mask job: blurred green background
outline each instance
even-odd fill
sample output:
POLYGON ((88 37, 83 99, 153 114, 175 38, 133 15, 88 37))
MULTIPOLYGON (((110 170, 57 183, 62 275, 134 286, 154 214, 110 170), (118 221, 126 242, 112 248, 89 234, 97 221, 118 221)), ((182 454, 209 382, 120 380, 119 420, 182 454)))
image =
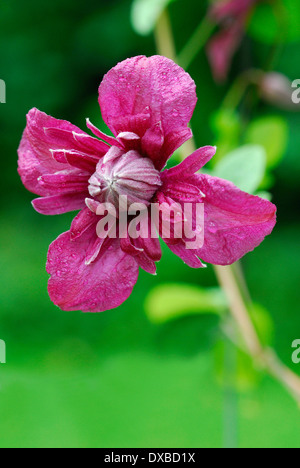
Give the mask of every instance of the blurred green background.
MULTIPOLYGON (((101 118, 97 101, 97 89, 103 75, 120 60, 139 54, 152 55, 156 52, 153 35, 141 36, 134 31, 130 20, 131 0, 91 0, 85 3, 66 0, 38 1, 0 0, 0 77, 7 85, 7 104, 0 104, 1 189, 0 266, 0 338, 7 344, 7 365, 0 364, 0 447, 223 447, 230 430, 237 433, 238 447, 300 447, 300 418, 294 401, 276 381, 255 370, 243 355, 237 365, 238 390, 229 395, 223 377, 224 357, 221 349, 225 342, 217 315, 187 313, 176 319, 161 324, 150 321, 145 312, 145 301, 152 289, 164 283, 195 284, 203 288, 217 286, 212 267, 204 271, 192 271, 166 249, 158 268, 158 278, 142 272, 132 297, 117 310, 95 315, 78 312, 64 313, 51 303, 47 294, 46 254, 49 244, 62 232, 69 228, 72 216, 44 217, 34 212, 30 203, 33 196, 24 189, 17 174, 17 149, 25 123, 25 115, 33 106, 58 118, 69 120, 84 129, 86 116, 101 127, 101 118)), ((273 344, 281 359, 300 376, 300 367, 291 362, 291 344, 300 334, 300 245, 299 241, 300 155, 299 113, 281 111, 271 105, 260 102, 237 119, 247 125, 257 118, 275 115, 288 124, 288 134, 279 163, 260 189, 270 190, 278 207, 278 224, 273 234, 254 252, 245 257, 243 264, 252 298, 265 310, 274 323, 273 344)), ((265 28, 270 37, 262 37, 259 20, 253 24, 236 57, 227 84, 219 86, 214 83, 204 50, 198 54, 189 70, 196 83, 199 101, 192 123, 197 146, 215 143, 234 146, 229 129, 218 135, 216 112, 238 73, 249 66, 263 69, 274 44, 277 29, 271 18, 265 28)), ((182 48, 205 14, 207 2, 196 0, 176 0, 169 6, 177 48, 182 48)), ((299 47, 300 41, 299 22, 295 32, 280 49, 275 68, 293 80, 300 77, 299 47)), ((294 2, 283 2, 291 8, 294 2)))

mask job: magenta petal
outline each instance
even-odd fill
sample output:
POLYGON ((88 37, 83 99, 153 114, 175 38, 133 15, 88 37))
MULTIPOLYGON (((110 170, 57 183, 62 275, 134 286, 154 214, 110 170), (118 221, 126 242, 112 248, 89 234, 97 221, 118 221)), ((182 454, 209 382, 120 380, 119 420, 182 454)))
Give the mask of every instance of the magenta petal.
POLYGON ((87 249, 85 264, 88 265, 89 265, 95 262, 97 259, 99 255, 101 250, 106 239, 104 238, 102 238, 96 237, 94 244, 91 244, 88 250, 87 249))
MULTIPOLYGON (((156 274, 156 266, 155 262, 160 260, 162 255, 161 250, 159 239, 151 237, 151 221, 149 216, 148 232, 147 233, 148 237, 143 239, 144 238, 140 237, 136 239, 132 239, 127 232, 127 237, 121 239, 120 243, 123 251, 133 256, 136 260, 141 268, 152 275, 156 274)), ((143 230, 143 226, 141 226, 141 230, 140 232, 141 236, 146 236, 143 230)))
POLYGON ((187 249, 183 241, 179 241, 178 243, 174 244, 165 239, 164 240, 165 242, 171 251, 177 256, 183 260, 185 264, 186 264, 190 267, 196 269, 201 268, 205 268, 205 267, 198 257, 195 251, 187 249))
POLYGON ((120 243, 122 250, 126 253, 130 255, 135 256, 143 252, 143 248, 139 248, 133 244, 132 240, 127 233, 127 237, 125 238, 120 239, 120 243))
POLYGON ((141 253, 137 255, 134 257, 138 263, 138 264, 143 270, 152 275, 156 275, 156 263, 150 258, 148 256, 145 252, 141 252, 141 253))
POLYGON ((151 160, 155 161, 162 148, 164 141, 164 136, 162 126, 160 122, 148 129, 142 139, 142 150, 151 160))
POLYGON ((66 130, 58 128, 51 128, 46 127, 48 128, 44 128, 44 132, 47 137, 49 137, 55 141, 57 146, 59 141, 61 141, 60 147, 65 148, 67 142, 67 147, 78 148, 88 154, 100 156, 104 156, 109 149, 109 145, 81 131, 77 132, 73 131, 72 133, 66 130))
POLYGON ((27 116, 27 120, 26 133, 31 145, 37 153, 42 161, 48 160, 51 155, 49 153, 49 149, 62 149, 82 150, 82 145, 74 137, 75 133, 81 134, 83 133, 79 128, 67 121, 56 119, 36 109, 32 109, 27 116))
POLYGON ((201 202, 203 195, 199 188, 194 185, 188 183, 184 181, 171 181, 164 184, 163 189, 164 195, 171 198, 176 201, 189 203, 190 202, 201 202))
POLYGON ((129 297, 138 278, 138 264, 133 257, 124 253, 120 248, 117 240, 106 250, 96 262, 86 266, 86 256, 89 248, 97 240, 96 231, 92 227, 75 241, 71 241, 69 232, 62 234, 50 247, 48 255, 47 271, 51 276, 48 289, 51 300, 64 311, 80 310, 86 312, 100 312, 118 307, 129 297))
POLYGON ((225 0, 221 1, 214 2, 210 8, 209 14, 212 19, 217 22, 220 22, 228 18, 237 17, 244 14, 250 10, 253 5, 260 0, 225 0))
POLYGON ((118 146, 118 143, 116 139, 115 138, 108 135, 107 135, 101 131, 94 125, 93 125, 89 119, 86 119, 86 123, 87 127, 91 130, 96 137, 100 139, 105 141, 108 144, 112 146, 118 146))
POLYGON ((236 20, 230 27, 222 30, 215 35, 209 42, 207 48, 207 53, 214 77, 217 82, 221 82, 226 81, 233 57, 239 46, 244 33, 244 21, 236 20))
POLYGON ((117 139, 119 143, 124 150, 134 150, 132 149, 139 151, 141 146, 141 143, 140 136, 133 132, 127 132, 122 132, 117 135, 117 139))
POLYGON ((117 137, 117 135, 123 132, 131 132, 136 134, 141 137, 145 134, 146 130, 150 127, 151 123, 151 117, 149 113, 149 109, 146 109, 145 112, 138 114, 132 116, 128 115, 121 117, 117 117, 114 122, 115 133, 117 137))
MULTIPOLYGON (((150 114, 149 128, 161 122, 166 148, 174 134, 186 130, 188 124, 191 119, 197 100, 194 81, 183 69, 167 58, 159 56, 149 57, 140 56, 124 61, 108 72, 101 84, 99 90, 99 101, 104 121, 112 130, 115 135, 120 132, 119 125, 120 117, 124 119, 148 113, 150 114)), ((138 129, 130 128, 124 128, 120 131, 132 131, 140 135, 138 129)), ((165 155, 165 161, 170 155, 165 155)), ((158 155, 158 160, 163 156, 158 155)))
POLYGON ((123 142, 135 141, 140 140, 140 136, 135 133, 131 132, 122 132, 117 135, 117 139, 122 141, 123 142))
POLYGON ((227 265, 233 263, 258 246, 263 241, 265 237, 271 233, 276 223, 276 206, 268 201, 241 191, 231 183, 227 181, 206 175, 197 175, 193 177, 193 183, 197 184, 200 189, 207 196, 204 200, 205 214, 205 236, 203 248, 197 251, 197 255, 207 263, 222 265, 227 265))
POLYGON ((174 179, 182 180, 182 178, 186 178, 193 175, 209 162, 216 153, 216 147, 207 146, 201 148, 196 151, 177 166, 163 172, 164 176, 169 180, 174 179))
POLYGON ((90 228, 93 224, 95 227, 95 231, 97 222, 100 219, 88 208, 84 208, 74 219, 72 223, 70 231, 71 239, 72 240, 74 240, 78 238, 83 235, 86 230, 90 228))
POLYGON ((86 151, 87 149, 88 154, 93 154, 97 156, 99 158, 100 156, 104 156, 109 149, 111 147, 106 143, 88 135, 85 133, 81 132, 79 133, 73 132, 73 135, 76 141, 81 145, 82 149, 82 151, 86 151))
POLYGON ((80 210, 85 208, 85 199, 89 193, 85 192, 80 192, 78 193, 72 193, 59 195, 40 198, 33 200, 32 204, 35 210, 40 213, 46 215, 55 215, 62 214, 68 212, 80 210))
POLYGON ((53 159, 59 163, 63 164, 67 164, 73 167, 77 168, 90 174, 92 174, 95 172, 97 164, 99 163, 99 159, 95 156, 88 155, 75 151, 55 150, 51 151, 53 159))
POLYGON ((40 176, 38 180, 40 185, 48 190, 51 195, 55 195, 59 192, 60 194, 67 193, 73 193, 86 191, 88 185, 89 173, 78 173, 78 171, 71 171, 66 172, 58 172, 54 174, 47 174, 40 176))
POLYGON ((169 157, 179 148, 187 141, 193 137, 193 134, 190 128, 185 128, 173 133, 169 135, 167 140, 165 141, 161 152, 162 156, 160 160, 157 165, 158 169, 163 169, 169 157))
MULTIPOLYGON (((101 204, 100 202, 92 198, 86 198, 85 203, 87 207, 92 213, 97 214, 97 211, 99 207, 101 204)), ((99 221, 99 218, 98 219, 99 221)))
POLYGON ((51 158, 50 154, 48 159, 47 164, 43 161, 40 160, 37 154, 34 150, 29 141, 25 131, 22 138, 18 151, 18 172, 25 187, 30 191, 38 195, 45 196, 49 195, 48 189, 39 184, 38 180, 41 175, 50 171, 56 172, 62 168, 51 158))
MULTIPOLYGON (((74 169, 70 167, 69 162, 65 159, 59 162, 52 157, 51 150, 82 151, 82 144, 74 138, 74 134, 82 132, 79 128, 66 121, 54 119, 46 114, 41 112, 36 109, 32 109, 27 116, 27 125, 18 150, 19 159, 18 164, 18 170, 22 180, 27 189, 38 195, 45 196, 53 194, 52 188, 49 192, 47 187, 39 183, 38 178, 46 174, 53 174, 60 171, 67 171, 71 170, 74 174, 74 169)), ((99 160, 100 156, 96 158, 99 160)))
POLYGON ((152 259, 152 260, 156 262, 161 260, 162 254, 159 239, 157 238, 152 238, 149 234, 149 237, 144 239, 142 238, 138 238, 137 241, 137 245, 144 250, 148 257, 152 259))
POLYGON ((146 232, 143 231, 144 226, 142 224, 140 232, 140 237, 133 242, 139 248, 141 248, 150 259, 156 262, 161 260, 162 254, 159 239, 158 237, 152 237, 151 232, 151 220, 149 215, 148 220, 149 220, 148 225, 148 231, 146 232))

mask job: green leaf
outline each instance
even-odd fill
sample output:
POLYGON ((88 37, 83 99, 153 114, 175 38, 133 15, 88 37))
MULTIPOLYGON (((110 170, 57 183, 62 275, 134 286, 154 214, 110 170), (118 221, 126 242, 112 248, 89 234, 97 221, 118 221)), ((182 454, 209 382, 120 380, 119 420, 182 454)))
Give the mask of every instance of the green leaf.
POLYGON ((300 30, 299 26, 300 20, 300 15, 299 0, 277 0, 271 3, 263 3, 257 6, 251 21, 249 29, 251 36, 260 41, 272 45, 277 41, 291 42, 300 38, 300 30))
POLYGON ((289 132, 288 125, 285 119, 280 116, 268 116, 259 118, 252 122, 248 128, 245 138, 245 143, 260 145, 264 147, 267 155, 267 168, 273 168, 277 166, 285 154, 287 148, 289 132))
POLYGON ((159 17, 163 11, 173 0, 134 0, 132 5, 131 16, 131 20, 133 28, 138 34, 143 35, 147 35, 151 33, 154 29, 157 21, 159 17))
POLYGON ((193 314, 219 314, 226 310, 227 302, 223 292, 218 288, 206 289, 202 289, 196 286, 180 284, 164 284, 153 289, 148 296, 145 303, 145 308, 148 318, 154 323, 160 324, 185 316, 193 314))
POLYGON ((262 146, 254 145, 246 145, 228 154, 215 166, 213 173, 214 176, 231 181, 239 188, 249 193, 253 193, 256 191, 264 177, 266 166, 266 156, 264 148, 262 146))

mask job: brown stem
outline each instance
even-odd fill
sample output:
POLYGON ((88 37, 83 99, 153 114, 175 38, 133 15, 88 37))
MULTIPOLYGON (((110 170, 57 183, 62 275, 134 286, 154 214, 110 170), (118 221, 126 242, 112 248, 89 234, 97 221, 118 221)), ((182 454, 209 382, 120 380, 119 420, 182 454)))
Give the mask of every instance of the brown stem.
POLYGON ((232 315, 237 323, 241 335, 246 345, 248 352, 256 362, 258 362, 265 370, 279 381, 284 387, 290 391, 300 406, 300 378, 295 374, 286 366, 280 361, 274 350, 266 348, 261 344, 255 328, 251 320, 235 278, 232 267, 215 266, 216 275, 227 297, 232 315))
POLYGON ((234 275, 232 267, 214 266, 218 280, 224 291, 227 297, 231 312, 237 324, 242 335, 248 350, 253 357, 259 357, 264 352, 253 324, 250 318, 234 275))

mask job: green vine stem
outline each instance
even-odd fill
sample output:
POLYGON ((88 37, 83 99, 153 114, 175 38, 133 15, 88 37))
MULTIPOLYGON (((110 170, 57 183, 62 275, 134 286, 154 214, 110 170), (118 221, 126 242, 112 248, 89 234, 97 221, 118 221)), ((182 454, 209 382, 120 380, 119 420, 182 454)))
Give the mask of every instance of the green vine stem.
MULTIPOLYGON (((218 280, 227 298, 231 314, 234 320, 240 335, 243 340, 247 352, 252 358, 257 365, 261 367, 283 385, 294 398, 300 407, 300 378, 280 361, 274 350, 264 347, 261 343, 257 332, 249 314, 248 308, 242 292, 236 279, 234 270, 234 266, 214 266, 215 272, 218 280)), ((171 24, 167 10, 165 10, 159 19, 157 24, 155 33, 158 53, 167 57, 178 63, 171 26, 171 24)), ((192 139, 188 145, 184 145, 182 154, 185 158, 196 149, 195 143, 192 139)))
POLYGON ((199 25, 181 52, 177 55, 177 61, 179 65, 186 69, 190 66, 197 55, 204 46, 211 35, 215 28, 215 24, 209 20, 206 16, 199 25))

